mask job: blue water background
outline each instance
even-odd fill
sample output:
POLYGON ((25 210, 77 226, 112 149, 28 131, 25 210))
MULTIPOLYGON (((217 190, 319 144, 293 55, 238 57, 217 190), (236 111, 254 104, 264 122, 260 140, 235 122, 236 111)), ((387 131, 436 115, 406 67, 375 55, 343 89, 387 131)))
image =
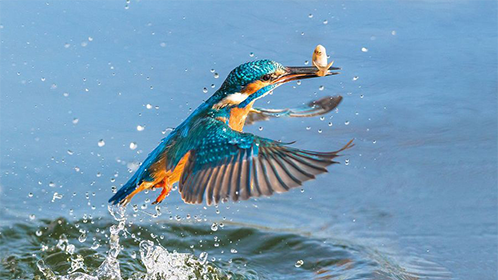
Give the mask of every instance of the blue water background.
MULTIPOLYGON (((354 240, 384 252, 415 270, 431 265, 455 279, 497 279, 497 198, 497 3, 493 1, 327 1, 220 2, 114 1, 0 1, 0 8, 0 161, 0 226, 8 226, 20 221, 31 223, 29 216, 35 214, 35 219, 63 217, 78 219, 85 215, 106 216, 106 200, 112 195, 111 188, 127 182, 129 163, 141 162, 164 136, 163 132, 177 125, 218 87, 231 69, 241 63, 256 59, 269 58, 287 65, 304 65, 317 43, 324 45, 337 66, 342 67, 341 75, 285 85, 257 104, 262 107, 295 106, 326 95, 342 95, 344 99, 338 110, 321 119, 279 119, 247 127, 246 131, 285 141, 298 141, 294 146, 317 150, 336 150, 354 137, 356 144, 329 173, 305 185, 304 192, 296 190, 287 194, 220 207, 221 215, 237 223, 252 224, 278 230, 301 230, 319 236, 332 235, 354 240), (137 142, 137 150, 129 149, 130 142, 137 142), (64 196, 53 200, 55 192, 64 196), (216 79, 210 68, 221 76, 216 79), (102 138, 106 146, 97 146, 102 138)), ((203 215, 208 223, 220 219, 214 208, 186 205, 175 192, 164 203, 173 215, 203 215)), ((135 197, 135 203, 142 205, 147 198, 153 200, 159 192, 135 197)))

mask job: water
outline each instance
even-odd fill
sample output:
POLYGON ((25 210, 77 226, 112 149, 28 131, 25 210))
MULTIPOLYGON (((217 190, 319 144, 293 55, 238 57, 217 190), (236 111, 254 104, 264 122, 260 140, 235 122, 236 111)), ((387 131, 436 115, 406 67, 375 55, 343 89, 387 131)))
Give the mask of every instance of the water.
POLYGON ((351 278, 367 275, 388 277, 393 276, 403 277, 408 274, 402 269, 386 261, 384 255, 347 240, 328 238, 314 238, 305 233, 289 233, 260 228, 254 226, 229 223, 216 232, 203 225, 172 223, 167 220, 159 220, 151 225, 141 225, 129 224, 124 221, 112 223, 101 220, 81 220, 70 222, 62 218, 53 221, 43 220, 38 227, 15 224, 15 230, 4 230, 2 239, 7 242, 15 242, 19 245, 12 254, 19 257, 9 257, 4 260, 5 274, 0 274, 1 277, 33 278, 31 271, 40 270, 41 274, 48 279, 75 279, 79 277, 85 279, 125 279, 129 277, 141 279, 185 279, 203 276, 207 279, 251 279, 286 278, 290 274, 297 278, 307 278, 316 273, 320 278, 341 277, 351 278), (92 232, 92 240, 81 241, 81 231, 92 232), (19 241, 18 235, 31 236, 28 240, 19 241), (41 230, 40 236, 32 236, 35 230, 41 230), (119 237, 124 231, 124 241, 119 242, 119 237), (37 251, 36 256, 25 253, 37 251), (168 247, 180 252, 169 252, 168 247), (297 261, 301 265, 288 265, 297 261), (298 259, 305 256, 306 262, 298 259), (126 249, 122 252, 120 246, 126 249))
POLYGON ((496 279, 497 260, 497 68, 497 3, 492 1, 408 1, 268 2, 261 9, 251 2, 197 2, 194 7, 182 2, 113 1, 109 2, 0 2, 1 75, 0 124, 0 279, 41 279, 82 277, 152 279, 160 272, 166 278, 190 276, 218 279, 496 279), (113 236, 109 230, 120 225, 108 212, 106 202, 113 190, 124 183, 158 141, 214 92, 234 66, 253 59, 270 58, 287 65, 305 65, 317 43, 325 46, 335 65, 343 68, 341 75, 285 85, 258 103, 262 107, 294 106, 323 96, 341 94, 344 99, 338 110, 320 119, 279 119, 252 125, 246 131, 284 141, 297 141, 297 147, 319 150, 335 150, 354 137, 356 144, 329 173, 305 185, 303 189, 274 197, 212 207, 185 205, 176 191, 157 209, 149 204, 159 193, 139 194, 128 208, 123 228, 113 236))

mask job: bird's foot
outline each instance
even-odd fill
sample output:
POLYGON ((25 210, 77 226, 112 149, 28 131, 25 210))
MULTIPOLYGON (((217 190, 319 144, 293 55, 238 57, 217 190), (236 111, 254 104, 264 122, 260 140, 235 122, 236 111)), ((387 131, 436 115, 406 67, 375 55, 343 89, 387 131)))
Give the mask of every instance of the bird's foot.
POLYGON ((162 189, 161 193, 152 204, 152 205, 159 204, 168 196, 171 190, 171 188, 170 186, 166 186, 162 189))

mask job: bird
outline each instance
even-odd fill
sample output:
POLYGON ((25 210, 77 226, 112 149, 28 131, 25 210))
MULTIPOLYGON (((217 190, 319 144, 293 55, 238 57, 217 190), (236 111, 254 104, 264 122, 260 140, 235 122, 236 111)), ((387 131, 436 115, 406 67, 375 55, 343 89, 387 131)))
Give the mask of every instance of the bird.
MULTIPOLYGON (((319 152, 300 149, 290 146, 294 143, 286 143, 243 132, 244 124, 276 117, 307 117, 326 113, 336 107, 342 99, 340 96, 325 98, 296 109, 259 109, 252 106, 257 100, 269 94, 279 86, 292 81, 318 77, 318 69, 314 66, 287 67, 273 60, 264 59, 245 63, 232 70, 218 90, 167 136, 160 143, 148 156, 129 180, 109 200, 110 204, 128 205, 134 195, 142 191, 152 189, 163 189, 153 204, 161 203, 171 192, 173 184, 178 183, 178 189, 184 202, 190 204, 202 204, 205 198, 207 205, 213 205, 221 202, 246 200, 252 197, 269 196, 275 193, 282 193, 299 186, 304 182, 313 179, 319 174, 328 172, 326 168, 330 165, 339 162, 334 161, 340 152, 352 147, 352 140, 340 149, 332 152, 319 152)), ((330 70, 341 70, 332 66, 324 75, 329 76, 339 74, 330 70)))

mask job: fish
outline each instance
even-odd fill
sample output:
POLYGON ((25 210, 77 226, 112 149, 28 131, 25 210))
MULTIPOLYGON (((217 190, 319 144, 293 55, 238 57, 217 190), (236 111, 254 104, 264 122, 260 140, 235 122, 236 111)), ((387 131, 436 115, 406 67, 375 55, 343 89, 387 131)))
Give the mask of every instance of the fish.
POLYGON ((334 61, 328 63, 328 60, 325 47, 321 46, 323 45, 318 45, 315 49, 313 53, 312 60, 313 65, 318 69, 317 75, 320 76, 325 76, 327 73, 329 68, 333 65, 334 61))

